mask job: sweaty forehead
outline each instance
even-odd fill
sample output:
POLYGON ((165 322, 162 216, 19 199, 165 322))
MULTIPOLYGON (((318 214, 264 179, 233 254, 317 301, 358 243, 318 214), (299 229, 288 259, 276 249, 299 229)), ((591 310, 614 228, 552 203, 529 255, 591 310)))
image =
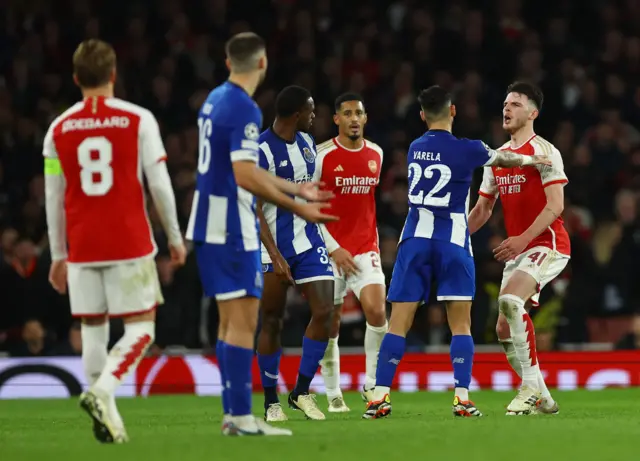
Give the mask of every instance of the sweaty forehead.
POLYGON ((346 101, 341 104, 340 110, 341 112, 350 111, 364 111, 364 107, 361 101, 346 101))
POLYGON ((306 110, 314 110, 315 106, 315 105, 314 101, 312 97, 309 97, 304 106, 306 110))
POLYGON ((519 104, 525 105, 529 102, 529 98, 525 95, 520 93, 512 92, 507 95, 505 99, 505 103, 521 103, 519 104))

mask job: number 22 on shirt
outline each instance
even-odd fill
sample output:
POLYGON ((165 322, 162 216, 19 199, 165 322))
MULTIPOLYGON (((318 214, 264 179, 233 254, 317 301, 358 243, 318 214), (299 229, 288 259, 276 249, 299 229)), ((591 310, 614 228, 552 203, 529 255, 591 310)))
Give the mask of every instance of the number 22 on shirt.
POLYGON ((452 176, 451 170, 447 165, 441 164, 433 164, 429 165, 423 170, 420 164, 414 162, 409 164, 409 175, 410 181, 408 198, 411 204, 438 207, 445 207, 449 206, 451 195, 450 191, 443 195, 438 194, 449 182, 452 176), (437 181, 433 188, 425 194, 421 187, 417 188, 423 176, 429 180, 433 179, 437 174, 437 181))

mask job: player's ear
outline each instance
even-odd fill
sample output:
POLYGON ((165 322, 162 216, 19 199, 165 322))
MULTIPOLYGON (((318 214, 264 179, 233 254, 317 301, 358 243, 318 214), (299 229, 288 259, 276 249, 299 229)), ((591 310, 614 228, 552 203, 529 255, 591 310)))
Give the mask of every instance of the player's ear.
POLYGON ((368 116, 366 112, 363 116, 363 122, 362 122, 364 126, 366 124, 368 120, 368 116))
POLYGON ((259 59, 258 64, 258 68, 261 70, 266 70, 267 66, 267 60, 266 55, 262 55, 259 59))
POLYGON ((451 117, 455 117, 456 115, 456 106, 453 104, 451 104, 450 107, 450 115, 451 117))
POLYGON ((339 115, 340 114, 335 113, 333 116, 333 120, 335 125, 339 125, 340 124, 339 115))
POLYGON ((231 62, 229 58, 226 58, 225 60, 225 64, 228 70, 231 72, 231 62))
POLYGON ((538 117, 539 113, 539 111, 538 109, 534 109, 530 112, 529 116, 529 120, 534 120, 538 117))
POLYGON ((426 123, 426 119, 425 116, 424 111, 421 110, 420 113, 420 117, 422 121, 426 123))
POLYGON ((80 86, 77 75, 74 72, 73 76, 73 80, 75 85, 79 87, 80 87, 80 86))
POLYGON ((114 67, 111 72, 110 79, 109 77, 109 81, 111 84, 115 84, 117 76, 117 71, 115 67, 114 67))

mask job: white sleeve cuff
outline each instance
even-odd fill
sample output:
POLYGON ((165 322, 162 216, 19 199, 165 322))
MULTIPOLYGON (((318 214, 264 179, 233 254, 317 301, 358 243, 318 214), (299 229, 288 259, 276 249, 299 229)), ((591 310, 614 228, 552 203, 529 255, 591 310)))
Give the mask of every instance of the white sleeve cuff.
POLYGON ((490 149, 488 153, 489 153, 489 159, 485 162, 483 166, 491 166, 495 162, 497 155, 498 157, 498 153, 496 150, 492 149, 490 149))
POLYGON ((259 159, 259 155, 257 151, 248 149, 239 149, 241 150, 231 151, 231 162, 244 161, 250 161, 258 164, 259 159))

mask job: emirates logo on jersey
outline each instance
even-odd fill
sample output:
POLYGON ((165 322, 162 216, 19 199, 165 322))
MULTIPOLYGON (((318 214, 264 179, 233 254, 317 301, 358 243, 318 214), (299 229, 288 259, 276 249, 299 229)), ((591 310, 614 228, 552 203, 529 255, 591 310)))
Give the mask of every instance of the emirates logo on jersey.
POLYGON ((517 174, 513 175, 497 176, 495 179, 498 186, 510 185, 517 184, 521 184, 526 182, 526 175, 522 174, 517 174))
POLYGON ((496 176, 495 178, 497 187, 498 186, 500 195, 516 194, 521 192, 521 185, 526 183, 527 179, 525 174, 516 174, 514 175, 496 176))
POLYGON ((368 166, 370 170, 372 173, 376 173, 378 169, 377 163, 373 160, 371 160, 368 162, 368 166))
POLYGON ((335 186, 341 188, 341 194, 367 194, 371 191, 371 187, 377 186, 378 182, 378 178, 366 177, 359 177, 355 176, 349 177, 344 177, 336 176, 335 181, 336 179, 335 186))

